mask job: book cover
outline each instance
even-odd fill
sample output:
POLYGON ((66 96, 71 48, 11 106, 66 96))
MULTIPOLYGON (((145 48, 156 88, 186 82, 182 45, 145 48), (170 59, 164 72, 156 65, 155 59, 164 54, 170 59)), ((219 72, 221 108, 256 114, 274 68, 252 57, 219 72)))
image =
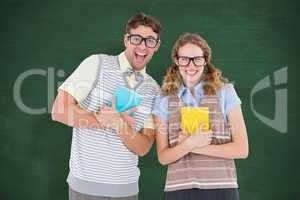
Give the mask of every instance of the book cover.
POLYGON ((209 130, 209 111, 208 107, 182 107, 181 110, 181 120, 182 126, 186 131, 188 134, 192 134, 196 132, 200 127, 201 122, 202 123, 204 124, 202 129, 205 133, 206 132, 209 130))
MULTIPOLYGON (((133 90, 131 90, 125 87, 118 87, 114 94, 115 99, 116 107, 117 112, 124 112, 141 104, 143 100, 142 97, 133 90)), ((107 105, 111 107, 111 102, 107 105)))

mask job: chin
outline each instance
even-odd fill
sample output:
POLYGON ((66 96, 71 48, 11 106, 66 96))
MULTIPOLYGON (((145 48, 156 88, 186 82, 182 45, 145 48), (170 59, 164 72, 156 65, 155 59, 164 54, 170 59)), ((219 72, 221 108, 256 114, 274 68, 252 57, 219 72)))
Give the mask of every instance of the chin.
POLYGON ((143 69, 145 65, 146 64, 140 65, 134 64, 136 65, 131 66, 133 67, 133 69, 138 71, 143 69))
POLYGON ((201 77, 194 77, 186 76, 185 78, 187 82, 192 83, 199 82, 200 78, 201 77))
POLYGON ((142 63, 134 63, 134 65, 132 67, 137 70, 142 70, 148 63, 148 61, 146 60, 142 63))

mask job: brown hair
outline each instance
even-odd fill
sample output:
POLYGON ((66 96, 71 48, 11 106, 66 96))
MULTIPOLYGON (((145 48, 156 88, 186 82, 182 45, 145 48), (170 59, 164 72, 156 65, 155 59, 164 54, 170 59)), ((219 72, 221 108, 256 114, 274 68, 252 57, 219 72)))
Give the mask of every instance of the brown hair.
POLYGON ((155 18, 151 16, 147 15, 142 12, 140 12, 130 18, 127 23, 126 28, 126 33, 130 33, 130 30, 133 29, 134 29, 141 25, 149 27, 156 33, 157 33, 159 37, 162 30, 162 27, 159 21, 155 18))
POLYGON ((196 45, 201 48, 204 54, 206 65, 201 78, 205 83, 203 87, 204 89, 204 94, 209 95, 215 95, 217 90, 229 81, 226 78, 222 77, 222 72, 214 66, 211 62, 212 53, 211 49, 206 41, 200 35, 191 33, 185 33, 179 37, 174 46, 171 54, 173 63, 168 69, 164 78, 162 86, 162 91, 163 95, 176 94, 181 84, 183 84, 183 80, 181 76, 179 71, 179 67, 175 64, 176 62, 178 52, 179 48, 189 43, 196 45))

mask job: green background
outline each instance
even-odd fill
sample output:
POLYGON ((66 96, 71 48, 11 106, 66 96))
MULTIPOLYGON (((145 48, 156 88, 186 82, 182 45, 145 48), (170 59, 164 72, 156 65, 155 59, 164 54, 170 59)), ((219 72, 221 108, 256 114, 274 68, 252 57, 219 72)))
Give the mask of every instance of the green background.
MULTIPOLYGON (((172 0, 148 1, 138 0, 126 1, 75 0, 71 1, 61 0, 42 1, 38 0, 2 0, 0 4, 0 19, 1 23, 0 44, 0 95, 0 200, 38 199, 61 200, 68 198, 68 188, 65 181, 67 176, 71 137, 71 128, 61 124, 51 121, 49 113, 38 115, 27 114, 20 110, 13 98, 13 86, 18 76, 28 70, 34 68, 46 70, 52 66, 56 74, 60 69, 65 72, 64 76, 55 76, 55 85, 65 80, 85 57, 98 53, 119 54, 124 48, 122 40, 126 22, 130 16, 139 11, 155 16, 160 20, 164 28, 161 47, 148 66, 148 71, 160 84, 167 67, 171 64, 170 54, 172 46, 182 32, 198 32, 206 39, 213 50, 213 63, 223 71, 223 75, 235 83, 235 88, 243 103, 242 107, 247 127, 250 146, 250 154, 247 160, 236 160, 241 199, 246 200, 264 200, 285 199, 294 200, 299 194, 300 177, 299 172, 299 132, 296 127, 296 120, 300 117, 298 100, 300 96, 297 81, 299 70, 299 18, 297 1, 254 0, 250 1, 216 0, 192 0, 178 1, 172 0), (288 88, 288 132, 283 134, 267 126, 254 115, 250 106, 250 92, 258 81, 287 65, 288 67, 288 83, 278 86, 274 85, 256 94, 254 100, 255 109, 269 118, 274 118, 275 89, 288 88)), ((151 152, 140 160, 141 173, 140 182, 140 200, 163 200, 163 191, 166 169, 158 163, 154 147, 151 152)), ((31 76, 23 82, 21 95, 25 104, 34 108, 47 107, 47 78, 43 76, 31 76)))

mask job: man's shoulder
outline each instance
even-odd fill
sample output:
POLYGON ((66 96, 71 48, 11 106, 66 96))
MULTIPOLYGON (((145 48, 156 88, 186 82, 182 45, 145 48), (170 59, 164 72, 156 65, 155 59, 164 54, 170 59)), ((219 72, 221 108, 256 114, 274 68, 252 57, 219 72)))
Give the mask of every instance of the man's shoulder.
POLYGON ((103 53, 99 53, 97 54, 93 54, 99 58, 99 57, 103 58, 101 57, 108 58, 117 58, 119 55, 120 54, 116 55, 103 53))
POLYGON ((94 53, 96 54, 92 54, 86 57, 86 59, 92 60, 96 60, 98 61, 100 59, 104 59, 115 58, 119 56, 117 55, 112 55, 104 53, 94 53))
POLYGON ((152 86, 156 93, 159 93, 160 91, 160 87, 156 80, 150 75, 147 73, 145 73, 145 77, 149 85, 150 84, 152 86))

